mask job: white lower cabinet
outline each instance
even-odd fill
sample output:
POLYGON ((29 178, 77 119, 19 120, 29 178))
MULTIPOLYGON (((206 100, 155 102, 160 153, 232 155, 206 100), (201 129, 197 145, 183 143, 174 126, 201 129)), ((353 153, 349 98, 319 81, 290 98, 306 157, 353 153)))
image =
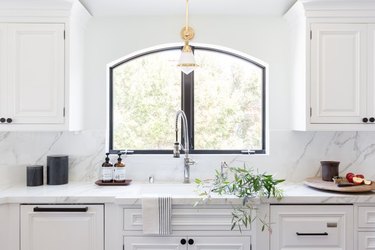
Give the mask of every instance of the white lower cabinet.
POLYGON ((356 245, 358 250, 375 250, 375 206, 371 206, 367 205, 366 206, 360 205, 356 207, 357 223, 356 228, 357 226, 356 234, 357 232, 357 241, 356 239, 357 244, 356 245))
POLYGON ((21 241, 20 248, 22 250, 104 250, 104 205, 21 205, 20 232, 21 241))
POLYGON ((219 207, 215 208, 207 207, 203 208, 181 207, 176 207, 172 209, 171 222, 171 234, 167 236, 153 236, 143 234, 142 227, 143 224, 142 211, 139 207, 131 207, 123 209, 123 240, 124 250, 250 250, 252 247, 252 232, 249 228, 240 232, 237 230, 231 230, 232 208, 227 208, 219 207))
POLYGON ((358 232, 358 238, 357 242, 358 250, 371 250, 375 249, 375 232, 358 232))
POLYGON ((275 205, 271 207, 271 219, 272 233, 270 237, 270 242, 271 250, 308 250, 312 249, 317 250, 353 250, 353 231, 354 227, 353 220, 353 205, 336 205, 332 206, 328 205, 275 205))
POLYGON ((180 242, 181 238, 179 237, 124 237, 124 249, 127 250, 179 250, 183 250, 187 249, 186 242, 185 244, 181 244, 180 242))
POLYGON ((189 237, 125 237, 124 242, 125 250, 181 250, 245 250, 249 250, 251 249, 249 237, 196 237, 193 236, 189 237))

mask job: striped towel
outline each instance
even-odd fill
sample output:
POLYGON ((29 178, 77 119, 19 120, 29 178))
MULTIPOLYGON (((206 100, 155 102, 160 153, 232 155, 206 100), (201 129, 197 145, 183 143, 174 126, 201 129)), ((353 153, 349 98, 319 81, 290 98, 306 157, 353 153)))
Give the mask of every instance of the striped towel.
POLYGON ((143 234, 160 235, 167 235, 171 234, 171 205, 172 201, 171 197, 142 197, 142 207, 143 229, 143 234))

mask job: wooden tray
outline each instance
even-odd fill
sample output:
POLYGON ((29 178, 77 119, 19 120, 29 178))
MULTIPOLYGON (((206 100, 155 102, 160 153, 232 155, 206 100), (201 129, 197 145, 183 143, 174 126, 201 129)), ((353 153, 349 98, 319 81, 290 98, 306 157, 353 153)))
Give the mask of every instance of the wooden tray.
POLYGON ((102 182, 102 180, 98 180, 94 183, 97 185, 102 186, 126 186, 130 184, 132 180, 128 179, 130 180, 124 180, 126 181, 121 183, 115 182, 102 182))
POLYGON ((311 178, 307 178, 304 182, 305 185, 318 189, 330 191, 340 192, 351 193, 356 193, 369 192, 373 190, 375 190, 375 183, 373 180, 371 185, 363 185, 365 184, 360 185, 345 187, 338 187, 336 183, 335 185, 334 182, 323 181, 320 177, 313 177, 311 178))

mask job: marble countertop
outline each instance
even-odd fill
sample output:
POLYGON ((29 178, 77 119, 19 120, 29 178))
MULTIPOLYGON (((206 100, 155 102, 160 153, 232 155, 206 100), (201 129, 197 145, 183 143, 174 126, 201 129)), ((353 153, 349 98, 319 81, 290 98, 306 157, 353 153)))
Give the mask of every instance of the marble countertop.
MULTIPOLYGON (((98 186, 93 183, 71 183, 64 185, 58 185, 54 186, 46 185, 35 187, 27 187, 23 185, 0 186, 0 204, 9 203, 106 203, 129 204, 135 204, 140 203, 141 198, 145 196, 172 196, 174 204, 192 204, 200 199, 195 184, 169 183, 148 184, 140 182, 134 182, 128 186, 98 186)), ((375 203, 375 192, 362 193, 358 194, 327 192, 308 187, 301 183, 286 183, 279 186, 284 190, 284 198, 278 202, 276 199, 262 199, 262 202, 283 204, 287 203, 298 204, 313 203, 322 204, 338 204, 375 203)), ((241 201, 234 196, 215 196, 210 200, 210 204, 224 204, 228 202, 236 203, 241 201)))

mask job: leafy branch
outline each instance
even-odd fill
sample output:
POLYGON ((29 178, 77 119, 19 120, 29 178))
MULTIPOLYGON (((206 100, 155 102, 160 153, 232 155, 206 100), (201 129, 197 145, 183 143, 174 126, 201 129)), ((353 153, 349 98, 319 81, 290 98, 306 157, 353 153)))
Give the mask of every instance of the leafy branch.
POLYGON ((272 175, 264 173, 261 174, 255 173, 253 169, 245 166, 242 167, 227 167, 223 173, 216 170, 215 173, 214 179, 210 180, 204 180, 196 179, 195 182, 198 186, 199 194, 202 198, 201 202, 205 202, 209 200, 213 193, 220 195, 233 195, 242 199, 242 205, 233 208, 232 215, 232 225, 231 230, 233 230, 237 225, 240 231, 242 226, 246 228, 257 219, 263 224, 262 231, 266 228, 270 230, 269 224, 267 222, 266 218, 259 218, 256 212, 257 207, 254 204, 254 198, 267 198, 274 197, 280 200, 283 196, 283 191, 276 186, 285 180, 279 179, 274 179, 272 175))

